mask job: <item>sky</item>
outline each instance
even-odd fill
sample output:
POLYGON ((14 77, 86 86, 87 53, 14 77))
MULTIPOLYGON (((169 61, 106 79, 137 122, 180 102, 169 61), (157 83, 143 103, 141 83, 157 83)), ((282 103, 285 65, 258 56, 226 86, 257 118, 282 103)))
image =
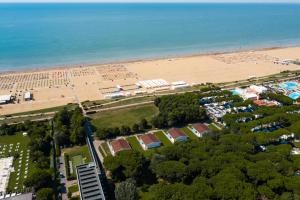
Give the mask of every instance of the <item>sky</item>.
POLYGON ((300 3, 300 0, 0 0, 0 3, 10 3, 19 2, 24 3, 29 2, 39 2, 43 3, 50 2, 62 2, 60 3, 67 2, 107 2, 111 3, 116 2, 223 2, 246 2, 265 3, 300 3))

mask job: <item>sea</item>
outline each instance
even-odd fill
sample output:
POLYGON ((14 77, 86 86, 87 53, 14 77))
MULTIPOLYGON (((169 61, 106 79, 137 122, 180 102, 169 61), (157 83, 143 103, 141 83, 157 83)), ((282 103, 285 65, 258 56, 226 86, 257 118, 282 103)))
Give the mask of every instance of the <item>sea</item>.
POLYGON ((93 64, 168 57, 217 52, 233 51, 247 49, 277 47, 296 46, 300 44, 300 4, 237 4, 203 3, 195 4, 191 3, 167 4, 134 3, 120 4, 100 3, 96 4, 88 3, 66 4, 62 3, 22 4, 11 4, 0 4, 0 71, 6 71, 41 68, 57 66, 67 66, 93 64))

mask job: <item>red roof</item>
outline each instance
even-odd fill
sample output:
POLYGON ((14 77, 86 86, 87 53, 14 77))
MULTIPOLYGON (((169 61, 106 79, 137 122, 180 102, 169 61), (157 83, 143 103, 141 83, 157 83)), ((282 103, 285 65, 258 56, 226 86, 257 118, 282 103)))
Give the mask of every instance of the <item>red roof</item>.
POLYGON ((262 100, 255 100, 254 103, 258 106, 270 106, 268 107, 272 106, 276 106, 276 103, 270 101, 262 100))
POLYGON ((111 142, 112 149, 113 149, 115 153, 116 153, 123 150, 130 150, 131 148, 128 142, 124 139, 117 139, 119 140, 115 140, 111 142))
POLYGON ((182 136, 186 136, 180 129, 176 128, 173 128, 168 131, 168 132, 171 136, 171 137, 175 139, 182 136))
POLYGON ((146 134, 138 137, 143 141, 143 143, 146 145, 153 143, 160 142, 159 140, 155 135, 151 134, 146 134))
POLYGON ((199 123, 195 123, 197 124, 193 124, 192 127, 198 131, 200 133, 202 133, 208 130, 208 127, 206 125, 199 123))

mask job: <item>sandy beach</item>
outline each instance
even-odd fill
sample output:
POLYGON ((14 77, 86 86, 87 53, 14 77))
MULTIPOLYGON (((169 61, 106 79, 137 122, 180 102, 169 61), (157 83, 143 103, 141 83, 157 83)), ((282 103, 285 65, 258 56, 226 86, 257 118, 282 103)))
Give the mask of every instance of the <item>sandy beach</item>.
POLYGON ((198 55, 183 57, 128 62, 112 64, 101 64, 82 67, 66 68, 52 68, 34 71, 33 70, 18 72, 4 73, 0 74, 0 95, 11 94, 16 97, 17 101, 13 104, 0 105, 0 115, 4 115, 58 106, 79 101, 104 99, 104 95, 114 91, 118 84, 130 92, 134 91, 137 81, 153 79, 163 79, 170 83, 176 81, 184 81, 189 84, 197 84, 209 82, 214 83, 235 81, 247 79, 251 77, 259 77, 273 74, 288 70, 300 70, 300 66, 292 64, 286 65, 278 64, 274 64, 274 61, 288 59, 300 59, 300 47, 290 47, 288 48, 268 49, 228 53, 204 55, 198 55), (22 97, 26 91, 32 91, 34 101, 24 101, 22 97))

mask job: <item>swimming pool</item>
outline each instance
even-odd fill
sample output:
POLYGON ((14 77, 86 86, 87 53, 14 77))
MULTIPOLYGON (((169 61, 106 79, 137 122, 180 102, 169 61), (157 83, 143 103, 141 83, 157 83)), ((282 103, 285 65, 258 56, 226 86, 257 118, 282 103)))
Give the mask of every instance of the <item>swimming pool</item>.
POLYGON ((295 92, 290 94, 287 96, 294 100, 298 99, 300 96, 300 92, 295 92))
POLYGON ((294 90, 299 86, 298 83, 294 82, 283 82, 285 83, 281 83, 279 86, 282 88, 291 91, 289 90, 294 90))

